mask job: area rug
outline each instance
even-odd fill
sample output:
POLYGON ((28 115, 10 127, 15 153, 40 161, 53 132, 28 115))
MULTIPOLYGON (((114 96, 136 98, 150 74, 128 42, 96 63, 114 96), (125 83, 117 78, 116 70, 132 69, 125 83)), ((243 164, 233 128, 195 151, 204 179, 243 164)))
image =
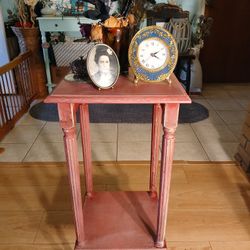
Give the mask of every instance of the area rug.
MULTIPOLYGON (((152 123, 152 105, 148 104, 109 104, 90 104, 89 107, 90 118, 90 122, 95 123, 152 123)), ((207 108, 200 104, 195 102, 191 104, 182 104, 180 108, 179 119, 179 123, 191 123, 200 121, 206 119, 209 115, 207 108)), ((32 117, 39 120, 50 121, 58 121, 57 104, 48 104, 41 102, 31 107, 29 112, 32 117)), ((77 120, 79 123, 79 114, 77 114, 77 120)))

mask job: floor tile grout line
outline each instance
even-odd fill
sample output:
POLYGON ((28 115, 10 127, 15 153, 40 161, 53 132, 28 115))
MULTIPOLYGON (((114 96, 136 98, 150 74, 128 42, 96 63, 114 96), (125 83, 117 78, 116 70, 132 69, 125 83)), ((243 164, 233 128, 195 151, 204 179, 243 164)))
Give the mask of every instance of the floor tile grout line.
POLYGON ((233 100, 237 102, 232 94, 230 94, 230 93, 227 89, 223 88, 229 96, 233 99, 235 99, 233 100))
MULTIPOLYGON (((219 110, 214 109, 215 108, 211 105, 210 105, 213 109, 213 111, 217 114, 222 121, 224 125, 225 124, 226 126, 226 122, 225 121, 218 112, 219 110)), ((208 101, 208 100, 205 96, 205 100, 208 101)), ((220 111, 221 111, 222 110, 220 110, 220 111)))
MULTIPOLYGON (((229 91, 223 87, 223 91, 225 91, 225 93, 231 98, 228 100, 232 100, 238 104, 242 109, 240 110, 237 111, 245 111, 246 110, 245 107, 238 102, 236 98, 235 100, 235 97, 231 95, 229 91)), ((213 110, 216 110, 213 106, 209 101, 209 98, 205 97, 204 97, 206 100, 210 105, 211 106, 215 109, 213 110)), ((215 99, 219 100, 217 98, 213 98, 211 99, 215 99)), ((232 111, 231 109, 227 111, 232 111)), ((220 110, 218 111, 222 111, 224 110, 220 110)), ((238 110, 234 110, 236 111, 238 110)))
POLYGON ((202 144, 202 143, 199 138, 197 134, 192 126, 192 125, 190 122, 191 127, 193 131, 193 132, 197 138, 198 141, 201 146, 201 147, 205 153, 209 161, 211 161, 211 160, 203 145, 202 144))
MULTIPOLYGON (((242 107, 242 110, 240 111, 248 111, 248 109, 241 104, 238 100, 240 98, 235 99, 232 95, 232 98, 236 103, 242 107)), ((250 99, 249 102, 250 104, 250 99)), ((245 98, 244 97, 244 99, 245 99, 245 98)))
MULTIPOLYGON (((233 135, 235 137, 236 140, 236 142, 234 142, 234 143, 239 143, 239 138, 234 133, 229 126, 230 126, 230 124, 225 123, 226 124, 226 126, 233 135)), ((243 127, 243 124, 241 124, 241 127, 243 127)), ((231 124, 232 125, 232 124, 231 124)), ((233 143, 233 142, 232 142, 233 143)))
MULTIPOLYGON (((229 125, 229 123, 228 125, 219 113, 218 111, 222 111, 220 110, 213 109, 214 112, 218 115, 223 122, 223 123, 229 130, 233 135, 236 141, 234 142, 227 142, 230 143, 239 143, 239 140, 238 139, 230 128, 229 125)), ((209 160, 212 161, 206 151, 201 141, 199 140, 202 147, 205 151, 206 155, 207 155, 209 160)), ((207 98, 204 99, 207 100, 207 98)), ((230 95, 229 92, 228 94, 230 95)), ((213 108, 213 106, 211 107, 213 108)))
MULTIPOLYGON (((232 134, 233 140, 223 141, 220 142, 225 143, 238 143, 239 141, 237 137, 234 133, 233 130, 231 130, 228 124, 210 124, 215 126, 213 127, 216 129, 217 129, 216 126, 220 127, 224 127, 224 128, 228 129, 228 131, 232 134)), ((206 127, 205 126, 209 124, 202 124, 200 126, 206 127)), ((203 143, 208 143, 207 141, 203 141, 203 143)), ((199 137, 198 134, 197 137, 199 137)), ((192 127, 194 130, 193 126, 192 127)))
POLYGON ((46 121, 45 123, 41 128, 38 134, 34 140, 33 143, 32 142, 30 147, 21 161, 22 162, 24 162, 24 160, 30 151, 31 149, 34 145, 37 140, 37 139, 41 133, 41 132, 47 123, 46 121))
MULTIPOLYGON (((210 106, 214 109, 211 110, 214 111, 219 117, 222 121, 225 126, 226 124, 226 127, 230 128, 227 126, 232 125, 234 124, 230 124, 226 123, 226 122, 223 118, 219 113, 221 111, 234 111, 232 110, 218 110, 212 107, 212 105, 210 106)), ((238 110, 241 111, 245 111, 243 110, 238 110)), ((206 97, 205 99, 207 100, 206 97)), ((236 109, 235 111, 237 111, 236 109)), ((219 123, 218 125, 220 125, 219 123)), ((231 129, 230 130, 231 132, 231 129)))
MULTIPOLYGON (((227 127, 232 133, 235 137, 236 138, 236 142, 234 143, 239 143, 240 141, 240 136, 238 139, 238 136, 236 136, 234 131, 231 129, 229 124, 226 124, 227 127)), ((244 124, 240 125, 241 127, 241 131, 243 127, 243 125, 244 124)), ((231 126, 232 126, 232 125, 231 124, 231 126)))
MULTIPOLYGON (((190 123, 191 129, 192 127, 193 132, 197 138, 198 141, 201 146, 201 147, 205 153, 209 161, 211 161, 211 160, 207 152, 202 144, 201 139, 200 141, 199 137, 195 131, 195 130, 192 125, 192 123, 190 123)), ((203 96, 205 101, 207 101, 210 106, 211 106, 212 110, 216 112, 217 113, 214 108, 208 101, 206 97, 202 95, 203 96)), ((224 120, 223 121, 224 123, 224 120)))
MULTIPOLYGON (((199 137, 195 131, 195 130, 192 125, 192 123, 190 123, 190 126, 198 141, 201 146, 201 147, 205 153, 209 161, 211 161, 211 160, 207 152, 202 144, 201 139, 200 141, 199 137)), ((210 106, 211 106, 212 110, 216 112, 214 109, 214 107, 208 102, 206 97, 202 95, 205 101, 207 101, 210 106)))
POLYGON ((21 142, 16 143, 10 142, 3 142, 5 143, 0 142, 0 145, 8 144, 6 145, 10 144, 11 145, 15 144, 16 145, 24 145, 22 144, 30 145, 28 144, 32 145, 33 143, 34 142, 29 143, 21 142))
MULTIPOLYGON (((218 113, 215 109, 215 111, 217 114, 223 121, 227 126, 230 125, 238 125, 241 123, 236 123, 228 124, 219 113, 219 111, 218 113)), ((233 110, 218 110, 221 111, 228 111, 229 112, 233 110)), ((241 112, 244 111, 242 112, 247 113, 247 111, 242 110, 241 112)), ((234 111, 237 112, 239 111, 234 111)))
MULTIPOLYGON (((12 133, 14 133, 16 128, 25 127, 34 127, 38 129, 36 130, 34 134, 38 131, 38 133, 39 135, 41 130, 44 126, 44 123, 42 126, 32 125, 28 124, 30 125, 17 125, 15 124, 13 128, 6 134, 6 137, 12 133)), ((3 141, 7 138, 4 137, 0 142, 0 144, 32 144, 32 142, 18 141, 20 142, 6 141, 8 142, 3 141)), ((36 135, 34 140, 36 140, 37 136, 36 135)), ((20 134, 19 132, 18 135, 20 134)))
MULTIPOLYGON (((231 99, 233 99, 233 101, 234 101, 243 108, 245 109, 241 110, 237 110, 240 111, 245 111, 246 109, 234 98, 235 97, 231 95, 229 91, 228 93, 228 89, 227 91, 225 88, 222 89, 228 94, 231 99)), ((218 110, 214 109, 218 115, 218 112, 216 111, 234 111, 232 110, 218 110)), ((205 97, 205 99, 209 102, 208 100, 209 99, 205 97)), ((221 119, 223 119, 222 116, 221 119)), ((236 109, 235 111, 237 111, 236 109)))
POLYGON ((218 110, 214 109, 214 110, 219 117, 220 117, 224 124, 229 130, 233 135, 235 137, 236 141, 235 144, 237 142, 238 144, 239 140, 240 139, 238 139, 230 128, 229 125, 231 124, 226 123, 226 122, 223 118, 219 113, 218 111, 229 111, 227 110, 218 110))

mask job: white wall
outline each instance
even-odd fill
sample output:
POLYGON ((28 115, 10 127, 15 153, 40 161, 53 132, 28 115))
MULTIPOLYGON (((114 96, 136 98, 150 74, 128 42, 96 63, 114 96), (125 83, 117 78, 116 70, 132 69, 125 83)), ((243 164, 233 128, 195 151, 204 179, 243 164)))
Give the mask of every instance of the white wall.
POLYGON ((192 20, 196 17, 204 14, 205 10, 205 0, 177 0, 181 5, 181 6, 184 10, 188 10, 190 13, 190 20, 192 20))
POLYGON ((0 66, 1 66, 9 62, 9 57, 7 47, 6 40, 6 36, 4 26, 4 22, 2 14, 2 9, 0 5, 0 66))

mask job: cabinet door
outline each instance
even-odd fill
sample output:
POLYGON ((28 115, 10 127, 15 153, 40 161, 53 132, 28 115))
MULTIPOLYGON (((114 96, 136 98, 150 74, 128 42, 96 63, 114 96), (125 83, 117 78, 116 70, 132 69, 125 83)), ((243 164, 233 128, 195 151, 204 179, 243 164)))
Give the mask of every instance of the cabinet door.
POLYGON ((207 15, 213 17, 214 21, 210 36, 205 41, 205 46, 201 51, 201 56, 200 58, 203 70, 203 74, 204 82, 250 82, 250 24, 249 20, 250 6, 250 0, 242 0, 238 1, 232 0, 223 1, 211 0, 212 5, 206 9, 207 15))

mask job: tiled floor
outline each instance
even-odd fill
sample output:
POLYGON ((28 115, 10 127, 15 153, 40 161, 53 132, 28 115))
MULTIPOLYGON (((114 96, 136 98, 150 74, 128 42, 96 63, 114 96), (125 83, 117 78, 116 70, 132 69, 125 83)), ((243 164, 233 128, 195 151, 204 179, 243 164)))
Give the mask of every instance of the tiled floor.
MULTIPOLYGON (((174 159, 179 160, 202 161, 228 161, 232 160, 238 144, 242 125, 246 116, 248 106, 250 102, 250 84, 223 84, 205 84, 202 95, 196 96, 192 96, 193 101, 201 103, 209 109, 209 118, 200 122, 189 124, 179 124, 176 134, 176 145, 174 159)), ((47 161, 52 162, 65 160, 63 143, 61 130, 57 122, 47 122, 36 120, 26 114, 18 123, 14 129, 1 141, 0 146, 5 148, 5 152, 0 155, 0 162, 22 162, 47 161)), ((151 125, 147 124, 91 124, 92 156, 93 160, 98 161, 149 160, 150 154, 150 134, 151 125)), ((78 133, 79 155, 80 159, 82 159, 80 134, 78 125, 78 133)))

